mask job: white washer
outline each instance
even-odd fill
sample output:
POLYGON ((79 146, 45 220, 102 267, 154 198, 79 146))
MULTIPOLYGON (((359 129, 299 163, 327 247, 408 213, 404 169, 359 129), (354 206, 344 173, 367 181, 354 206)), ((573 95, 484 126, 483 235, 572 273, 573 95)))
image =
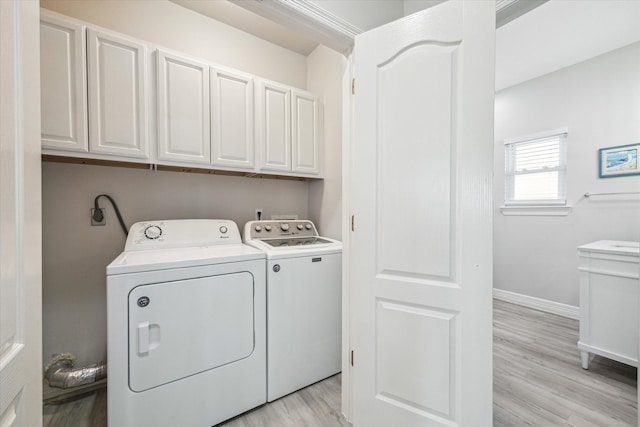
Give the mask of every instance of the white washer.
POLYGON ((342 245, 339 241, 319 236, 315 227, 311 221, 251 221, 244 225, 244 243, 260 249, 267 255, 267 396, 269 402, 335 374, 341 371, 341 287, 342 245))
POLYGON ((108 425, 112 427, 176 426, 207 427, 214 425, 266 402, 265 262, 263 253, 242 243, 237 225, 228 220, 169 220, 137 223, 131 227, 124 251, 107 268, 108 340, 108 425))

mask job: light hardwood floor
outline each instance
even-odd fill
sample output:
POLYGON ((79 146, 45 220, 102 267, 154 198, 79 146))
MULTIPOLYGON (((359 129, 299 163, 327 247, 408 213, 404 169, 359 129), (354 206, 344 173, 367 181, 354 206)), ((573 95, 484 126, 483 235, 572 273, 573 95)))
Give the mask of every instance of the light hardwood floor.
POLYGON ((560 426, 593 427, 637 426, 637 391, 636 387, 637 369, 596 355, 592 357, 589 370, 581 369, 580 354, 576 346, 579 335, 578 321, 526 308, 494 299, 494 426, 560 426))
MULTIPOLYGON (((578 321, 533 310, 496 300, 494 304, 494 427, 538 426, 608 427, 637 426, 636 369, 598 356, 593 357, 588 372, 582 369, 576 343, 578 339, 578 321)), ((349 425, 340 415, 340 374, 221 424, 225 427, 345 427, 349 425)), ((101 390, 63 404, 45 406, 43 412, 43 427, 106 427, 106 390, 101 390)))

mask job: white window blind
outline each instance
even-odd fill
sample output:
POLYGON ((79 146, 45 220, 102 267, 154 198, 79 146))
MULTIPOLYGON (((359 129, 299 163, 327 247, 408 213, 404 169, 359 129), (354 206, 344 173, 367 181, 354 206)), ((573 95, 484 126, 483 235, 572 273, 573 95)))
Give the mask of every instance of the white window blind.
POLYGON ((505 141, 505 205, 528 205, 533 206, 566 205, 566 129, 561 129, 523 138, 519 138, 505 141))

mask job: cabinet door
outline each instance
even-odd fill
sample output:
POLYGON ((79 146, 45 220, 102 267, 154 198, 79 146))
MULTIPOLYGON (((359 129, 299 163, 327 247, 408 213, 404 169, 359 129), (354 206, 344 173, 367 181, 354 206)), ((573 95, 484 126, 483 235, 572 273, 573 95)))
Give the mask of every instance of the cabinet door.
POLYGON ((178 56, 159 50, 157 54, 158 62, 158 94, 157 98, 158 110, 158 159, 166 160, 202 164, 210 164, 209 80, 209 65, 178 56))
POLYGON ((42 147, 46 149, 57 149, 84 152, 88 151, 87 124, 86 42, 84 26, 59 19, 43 12, 40 21, 41 113, 41 133, 42 147))
POLYGON ((257 136, 261 152, 260 168, 264 170, 283 171, 291 171, 291 152, 290 99, 291 95, 289 89, 271 83, 261 82, 259 91, 256 122, 257 126, 257 136))
POLYGON ((122 38, 89 29, 88 38, 89 110, 90 152, 138 158, 148 158, 147 140, 146 85, 147 76, 146 65, 146 49, 144 45, 122 38))
POLYGON ((292 95, 292 171, 310 174, 318 174, 320 171, 320 145, 319 112, 320 104, 318 98, 310 94, 293 90, 292 95))
POLYGON ((211 103, 211 125, 212 165, 246 168, 252 169, 254 165, 254 136, 253 81, 251 77, 218 69, 210 68, 211 103))

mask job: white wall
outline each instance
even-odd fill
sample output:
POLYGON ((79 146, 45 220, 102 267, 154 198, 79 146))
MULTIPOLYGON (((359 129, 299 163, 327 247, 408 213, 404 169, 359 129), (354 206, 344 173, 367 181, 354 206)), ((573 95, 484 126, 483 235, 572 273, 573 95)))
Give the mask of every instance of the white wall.
POLYGON ((346 58, 334 51, 324 46, 319 46, 309 56, 307 60, 308 77, 307 84, 309 90, 321 96, 324 107, 324 164, 325 180, 310 182, 309 207, 310 217, 326 237, 342 240, 342 201, 342 102, 343 90, 342 86, 343 74, 346 69, 346 58))
MULTIPOLYGON (((43 363, 47 363, 53 353, 71 352, 77 355, 80 366, 106 359, 106 328, 105 267, 123 248, 124 238, 112 209, 106 200, 102 199, 101 206, 107 208, 107 226, 91 228, 89 214, 95 196, 104 192, 116 198, 128 226, 140 220, 182 218, 221 218, 234 220, 241 226, 254 215, 254 208, 262 208, 266 217, 280 213, 294 213, 303 218, 309 215, 309 183, 293 181, 165 172, 98 166, 49 163, 44 162, 43 170, 43 363)), ((176 50, 304 89, 307 83, 307 58, 269 43, 164 0, 144 1, 60 1, 44 0, 40 3, 45 8, 176 50)))
POLYGON ((575 306, 579 305, 579 297, 576 247, 592 241, 606 239, 640 241, 640 196, 605 197, 584 199, 584 192, 623 192, 640 191, 640 176, 599 179, 597 157, 599 148, 636 143, 640 141, 640 42, 501 91, 496 94, 495 135, 495 161, 494 284, 496 288, 575 306), (503 216, 498 210, 504 199, 504 139, 560 128, 568 126, 568 202, 573 208, 571 213, 564 217, 532 216, 503 216))

